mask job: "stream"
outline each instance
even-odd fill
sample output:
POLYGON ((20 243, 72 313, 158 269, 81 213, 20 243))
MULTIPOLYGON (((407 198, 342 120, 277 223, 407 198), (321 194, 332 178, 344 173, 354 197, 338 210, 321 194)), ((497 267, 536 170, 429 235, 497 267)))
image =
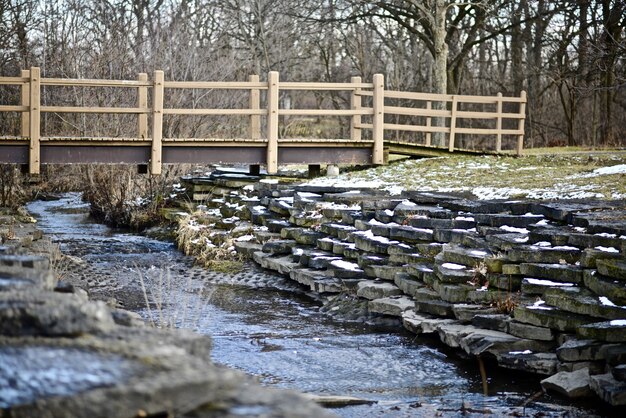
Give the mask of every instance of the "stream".
POLYGON ((350 406, 333 410, 338 416, 349 417, 387 416, 391 417, 468 416, 593 416, 599 413, 586 405, 569 406, 566 401, 544 395, 529 401, 541 389, 538 377, 487 366, 489 395, 485 397, 476 359, 461 357, 434 338, 417 337, 398 327, 373 326, 336 320, 320 311, 321 303, 305 293, 302 287, 286 278, 267 272, 250 262, 242 273, 230 275, 211 272, 193 264, 193 260, 179 252, 173 244, 110 228, 95 222, 88 217, 88 207, 77 194, 70 193, 55 201, 33 201, 27 208, 38 220, 39 228, 56 243, 71 262, 59 266, 65 281, 89 290, 91 296, 139 313, 148 321, 172 327, 189 328, 212 337, 214 361, 257 377, 265 385, 323 395, 353 396, 377 402, 371 405, 350 406), (152 302, 147 306, 146 297, 152 302))

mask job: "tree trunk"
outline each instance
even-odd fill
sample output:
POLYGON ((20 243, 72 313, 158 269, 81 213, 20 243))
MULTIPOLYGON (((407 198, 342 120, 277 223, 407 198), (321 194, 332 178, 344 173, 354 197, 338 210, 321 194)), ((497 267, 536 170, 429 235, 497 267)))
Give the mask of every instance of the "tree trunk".
MULTIPOLYGON (((440 94, 447 94, 447 72, 448 46, 446 42, 446 18, 447 6, 445 0, 436 0, 432 2, 434 21, 433 34, 434 53, 433 78, 433 93, 440 94)), ((432 141, 433 145, 441 147, 445 146, 446 136, 440 132, 435 132, 432 137, 432 141)), ((433 109, 440 110, 445 110, 447 102, 433 102, 433 109)), ((433 119, 433 126, 441 127, 445 125, 445 119, 439 117, 433 119)))

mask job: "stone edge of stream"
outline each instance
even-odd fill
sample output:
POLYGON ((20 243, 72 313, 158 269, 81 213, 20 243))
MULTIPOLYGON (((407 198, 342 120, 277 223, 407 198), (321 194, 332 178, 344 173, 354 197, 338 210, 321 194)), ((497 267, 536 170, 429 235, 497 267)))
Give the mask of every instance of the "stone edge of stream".
POLYGON ((341 300, 348 299, 368 312, 358 320, 396 319, 398 324, 416 334, 433 334, 449 346, 473 356, 494 358, 500 367, 531 372, 545 377, 541 382, 544 390, 554 391, 571 398, 596 396, 612 406, 626 406, 626 201, 554 201, 510 200, 480 201, 464 194, 408 191, 397 197, 377 190, 311 186, 255 179, 244 175, 239 179, 217 173, 206 179, 183 178, 190 199, 203 204, 192 225, 197 230, 210 227, 211 236, 234 238, 234 248, 261 266, 285 275, 321 297, 325 302, 324 311, 343 311, 341 300))
MULTIPOLYGON (((71 362, 73 353, 79 352, 129 366, 130 370, 121 371, 123 378, 109 385, 95 384, 74 394, 69 387, 67 394, 51 396, 43 388, 42 396, 33 396, 15 403, 0 397, 0 417, 92 417, 179 416, 212 417, 258 415, 277 417, 319 417, 334 416, 303 395, 293 391, 265 388, 243 373, 212 364, 210 357, 211 338, 180 330, 163 330, 147 327, 139 315, 128 311, 112 309, 101 301, 90 301, 85 290, 58 284, 45 251, 50 251, 50 243, 34 223, 23 222, 13 215, 1 215, 0 230, 5 242, 0 247, 0 358, 10 355, 19 358, 31 348, 55 349, 54 353, 67 353, 71 362)), ((51 383, 45 367, 29 376, 28 386, 44 386, 51 383)), ((1 373, 7 374, 4 380, 7 386, 21 371, 4 369, 1 373)), ((4 397, 17 387, 0 387, 4 397)), ((52 382, 62 387, 64 382, 52 382)))

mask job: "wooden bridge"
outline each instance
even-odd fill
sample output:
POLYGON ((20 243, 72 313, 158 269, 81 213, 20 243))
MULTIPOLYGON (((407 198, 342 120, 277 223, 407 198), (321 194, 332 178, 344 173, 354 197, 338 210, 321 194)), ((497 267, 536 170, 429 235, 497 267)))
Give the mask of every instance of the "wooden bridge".
POLYGON ((246 82, 165 81, 163 71, 155 71, 150 81, 146 74, 139 74, 138 80, 105 80, 42 78, 40 68, 34 67, 29 70, 23 70, 20 77, 0 77, 0 88, 18 88, 17 103, 0 103, 0 116, 19 121, 18 133, 6 134, 5 121, 0 127, 0 164, 21 164, 28 167, 29 174, 39 174, 41 164, 102 163, 149 165, 151 174, 161 174, 162 164, 183 163, 236 163, 257 166, 265 163, 268 173, 275 173, 281 164, 320 164, 324 163, 385 164, 385 151, 410 155, 430 155, 441 152, 509 152, 521 154, 523 146, 526 94, 522 91, 520 97, 443 95, 384 90, 384 75, 376 74, 370 84, 355 76, 347 83, 280 82, 278 72, 269 72, 265 82, 254 75, 246 82), (42 135, 42 114, 62 115, 67 113, 88 114, 136 114, 136 137, 55 136, 50 134, 42 135), (228 115, 246 118, 249 132, 248 138, 168 138, 163 136, 165 115, 210 116, 228 115), (54 87, 130 89, 137 106, 94 106, 42 103, 42 89, 54 87), (345 139, 279 138, 281 117, 348 117, 350 121, 350 137, 345 139), (165 107, 169 96, 179 89, 202 90, 208 95, 218 90, 247 90, 247 103, 232 108, 197 108, 165 107), (280 96, 289 91, 312 92, 344 92, 350 95, 349 104, 344 107, 292 108, 280 105, 280 96), (445 146, 433 146, 435 136, 444 138, 445 146))

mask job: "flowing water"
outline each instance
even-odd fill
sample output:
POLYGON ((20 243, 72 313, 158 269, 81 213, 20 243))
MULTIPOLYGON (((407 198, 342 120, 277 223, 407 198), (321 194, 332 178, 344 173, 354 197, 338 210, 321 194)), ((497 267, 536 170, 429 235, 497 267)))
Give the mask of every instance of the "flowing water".
POLYGON ((119 306, 139 312, 150 321, 189 328, 213 337, 213 361, 256 375, 263 384, 317 394, 353 396, 375 401, 372 405, 351 406, 334 410, 338 415, 348 417, 383 416, 397 417, 416 416, 513 416, 588 416, 599 413, 583 406, 569 407, 545 395, 536 400, 527 401, 540 390, 539 379, 534 376, 500 370, 488 365, 489 396, 485 396, 476 359, 462 358, 433 338, 416 337, 396 326, 385 328, 338 321, 320 312, 320 303, 305 293, 302 288, 287 279, 262 270, 250 263, 242 274, 228 275, 210 272, 193 265, 193 260, 183 255, 170 243, 108 228, 89 219, 86 206, 77 194, 66 194, 60 201, 33 201, 28 208, 39 221, 39 227, 60 246, 62 251, 72 257, 72 266, 65 266, 66 280, 90 289, 93 298, 105 299, 115 298, 119 306), (142 283, 151 304, 146 308, 142 283))

